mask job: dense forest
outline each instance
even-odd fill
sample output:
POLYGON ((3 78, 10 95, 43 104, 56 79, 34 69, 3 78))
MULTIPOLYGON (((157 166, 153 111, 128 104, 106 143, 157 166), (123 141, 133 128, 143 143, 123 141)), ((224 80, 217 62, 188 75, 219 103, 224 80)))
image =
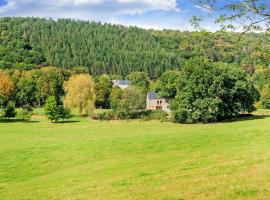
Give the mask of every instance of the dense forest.
POLYGON ((244 35, 235 33, 221 32, 212 33, 208 32, 195 32, 163 31, 144 30, 136 27, 127 27, 123 26, 81 21, 62 19, 57 21, 53 20, 33 18, 0 18, 0 68, 5 69, 21 69, 28 70, 42 67, 43 66, 54 66, 69 69, 78 66, 85 67, 93 76, 104 74, 115 74, 125 76, 134 71, 142 71, 148 74, 151 79, 157 79, 165 70, 180 69, 189 59, 200 56, 205 57, 214 62, 230 63, 237 66, 253 68, 256 67, 265 68, 270 65, 270 44, 267 37, 262 34, 258 34, 252 33, 244 35))

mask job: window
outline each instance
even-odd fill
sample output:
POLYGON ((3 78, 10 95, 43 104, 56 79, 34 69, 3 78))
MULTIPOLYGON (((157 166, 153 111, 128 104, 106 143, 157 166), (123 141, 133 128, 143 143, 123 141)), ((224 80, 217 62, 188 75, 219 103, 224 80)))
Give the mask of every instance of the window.
POLYGON ((162 106, 156 106, 156 110, 162 110, 162 106))

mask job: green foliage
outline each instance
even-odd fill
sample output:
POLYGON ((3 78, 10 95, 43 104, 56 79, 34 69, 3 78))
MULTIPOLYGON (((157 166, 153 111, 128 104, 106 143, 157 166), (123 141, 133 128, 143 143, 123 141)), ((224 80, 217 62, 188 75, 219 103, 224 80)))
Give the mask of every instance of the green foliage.
POLYGON ((96 78, 95 83, 96 102, 95 104, 97 109, 98 108, 106 109, 110 108, 110 99, 109 99, 111 91, 112 91, 112 85, 109 77, 105 75, 99 76, 101 77, 96 78))
POLYGON ((141 90, 135 87, 131 86, 127 87, 129 88, 124 89, 120 99, 119 99, 117 103, 116 110, 120 115, 127 116, 131 113, 133 113, 139 110, 144 109, 145 109, 145 96, 141 91, 141 90))
POLYGON ((160 47, 159 43, 155 39, 148 31, 134 27, 126 28, 128 27, 107 24, 103 25, 99 23, 70 20, 62 19, 57 21, 51 20, 32 18, 1 18, 0 23, 2 39, 3 41, 0 46, 0 58, 1 56, 0 68, 8 68, 31 69, 35 66, 45 64, 68 68, 72 68, 76 66, 82 66, 94 76, 104 74, 116 74, 124 76, 128 75, 132 71, 143 71, 152 77, 156 77, 161 74, 163 69, 177 67, 180 59, 178 55, 170 52, 160 47))
POLYGON ((70 110, 66 108, 65 109, 63 105, 59 105, 54 96, 50 96, 46 101, 44 109, 45 109, 45 113, 49 120, 53 121, 51 122, 56 122, 58 123, 60 119, 64 120, 68 118, 70 118, 70 110))
POLYGON ((45 113, 49 120, 51 120, 53 122, 58 122, 60 118, 60 114, 59 105, 58 105, 56 100, 54 96, 50 96, 46 101, 44 108, 45 109, 45 113))
POLYGON ((140 89, 144 92, 146 93, 149 89, 150 85, 150 80, 146 73, 142 72, 131 72, 133 73, 129 74, 127 78, 130 82, 130 84, 134 86, 139 88, 140 89))
POLYGON ((82 21, 62 20, 51 20, 31 18, 0 18, 0 29, 1 40, 0 47, 0 68, 27 70, 47 65, 61 67, 67 69, 74 68, 74 73, 90 73, 94 76, 105 74, 116 75, 121 77, 125 77, 132 72, 137 71, 144 72, 152 79, 158 78, 164 71, 169 70, 180 69, 186 61, 197 56, 202 56, 214 62, 233 63, 239 65, 249 65, 253 66, 260 65, 267 68, 270 64, 268 41, 264 34, 260 34, 250 33, 243 36, 239 42, 239 33, 223 32, 210 33, 206 32, 153 31, 149 31, 133 27, 128 28, 123 26, 95 23, 91 23, 82 21))
POLYGON ((113 88, 112 89, 110 96, 110 105, 112 110, 115 111, 117 110, 117 108, 119 101, 122 98, 123 90, 119 87, 118 86, 113 88))
POLYGON ((94 113, 92 117, 95 121, 96 120, 105 121, 118 119, 117 114, 116 112, 112 111, 108 112, 94 113))
POLYGON ((27 110, 29 109, 24 108, 20 108, 16 110, 16 118, 21 119, 25 121, 27 121, 31 119, 32 117, 32 111, 27 110))
POLYGON ((70 71, 54 67, 42 67, 44 68, 34 70, 24 71, 14 70, 10 71, 11 77, 16 89, 14 94, 17 107, 22 107, 26 105, 37 106, 42 107, 49 96, 54 96, 59 104, 64 93, 63 88, 63 82, 68 79, 71 74, 70 71))
POLYGON ((71 110, 70 109, 63 106, 64 105, 59 105, 59 112, 60 120, 61 118, 64 122, 65 119, 68 119, 72 117, 71 112, 71 110))
POLYGON ((270 109, 270 93, 269 84, 267 85, 262 89, 260 103, 261 101, 262 107, 262 108, 266 109, 270 109))
POLYGON ((242 113, 246 112, 251 113, 254 109, 254 103, 259 97, 258 91, 254 87, 245 72, 240 69, 233 67, 214 64, 202 58, 196 58, 196 59, 189 61, 182 71, 178 83, 177 94, 176 99, 177 97, 178 108, 174 114, 174 120, 182 123, 186 117, 186 122, 212 122, 232 118, 242 113))
MULTIPOLYGON (((269 28, 270 18, 269 20, 270 12, 269 8, 270 6, 270 2, 266 0, 241 0, 227 1, 221 2, 217 0, 192 0, 193 3, 197 3, 201 8, 211 11, 219 11, 219 14, 215 22, 220 24, 223 30, 238 31, 240 28, 245 33, 252 31, 264 31, 268 32, 269 28)), ((201 17, 195 17, 199 23, 201 21, 201 17)))
POLYGON ((9 101, 7 105, 4 109, 4 113, 3 117, 8 118, 12 118, 16 116, 16 110, 15 103, 11 101, 9 101))
POLYGON ((134 119, 153 120, 158 120, 163 122, 167 120, 168 116, 169 115, 165 112, 161 110, 137 110, 132 112, 126 113, 120 112, 110 111, 98 113, 93 114, 92 118, 95 120, 107 121, 112 120, 130 119, 134 119))
POLYGON ((59 104, 61 101, 62 96, 64 95, 63 84, 69 77, 71 73, 69 71, 61 69, 54 67, 45 67, 39 70, 35 70, 32 75, 34 78, 36 86, 36 104, 40 106, 43 106, 46 100, 50 96, 55 96, 56 99, 59 104))
POLYGON ((160 96, 166 99, 170 100, 175 98, 177 91, 177 82, 179 78, 180 74, 180 72, 178 71, 169 70, 169 71, 164 72, 160 78, 159 79, 155 88, 156 92, 158 92, 160 96))
POLYGON ((158 120, 163 122, 167 120, 168 116, 168 113, 164 112, 166 111, 158 110, 152 110, 154 111, 150 111, 149 114, 149 119, 154 120, 158 120))
POLYGON ((270 93, 269 89, 270 77, 270 69, 258 69, 254 74, 252 77, 254 84, 260 93, 261 94, 261 98, 260 99, 258 103, 257 101, 258 108, 262 108, 269 109, 270 107, 270 93))
POLYGON ((16 93, 16 97, 15 97, 18 104, 19 105, 21 106, 28 105, 34 106, 36 101, 36 88, 37 86, 32 76, 24 76, 19 79, 18 83, 16 83, 16 89, 17 89, 16 93))

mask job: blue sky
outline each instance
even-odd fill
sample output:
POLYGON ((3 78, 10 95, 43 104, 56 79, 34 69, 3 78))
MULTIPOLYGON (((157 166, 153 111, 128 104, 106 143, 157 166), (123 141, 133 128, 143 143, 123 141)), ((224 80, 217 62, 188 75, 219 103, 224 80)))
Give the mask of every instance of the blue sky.
POLYGON ((188 0, 0 0, 0 16, 28 16, 52 18, 56 19, 59 18, 70 18, 94 21, 108 22, 116 24, 133 25, 148 29, 150 28, 157 29, 166 29, 189 30, 193 29, 188 20, 194 15, 204 16, 205 22, 202 24, 205 29, 212 31, 217 30, 218 26, 214 22, 213 16, 206 10, 192 3, 188 0))

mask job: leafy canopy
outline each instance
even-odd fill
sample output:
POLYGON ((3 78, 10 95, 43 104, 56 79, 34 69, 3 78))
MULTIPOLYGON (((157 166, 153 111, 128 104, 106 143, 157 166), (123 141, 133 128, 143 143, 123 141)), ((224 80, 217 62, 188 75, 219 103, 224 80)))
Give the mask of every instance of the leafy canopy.
POLYGON ((182 69, 180 77, 177 83, 177 91, 176 100, 178 107, 174 113, 175 120, 181 122, 210 122, 233 118, 241 113, 251 113, 254 109, 254 102, 258 100, 259 94, 246 74, 243 70, 230 66, 219 64, 214 64, 203 58, 196 58, 189 61, 186 66, 182 69))
POLYGON ((92 114, 95 107, 95 102, 96 98, 95 91, 95 85, 93 80, 91 76, 87 74, 80 74, 76 75, 72 75, 69 80, 64 83, 64 89, 66 94, 64 98, 64 102, 65 106, 71 109, 75 109, 81 115, 88 116, 92 114))

